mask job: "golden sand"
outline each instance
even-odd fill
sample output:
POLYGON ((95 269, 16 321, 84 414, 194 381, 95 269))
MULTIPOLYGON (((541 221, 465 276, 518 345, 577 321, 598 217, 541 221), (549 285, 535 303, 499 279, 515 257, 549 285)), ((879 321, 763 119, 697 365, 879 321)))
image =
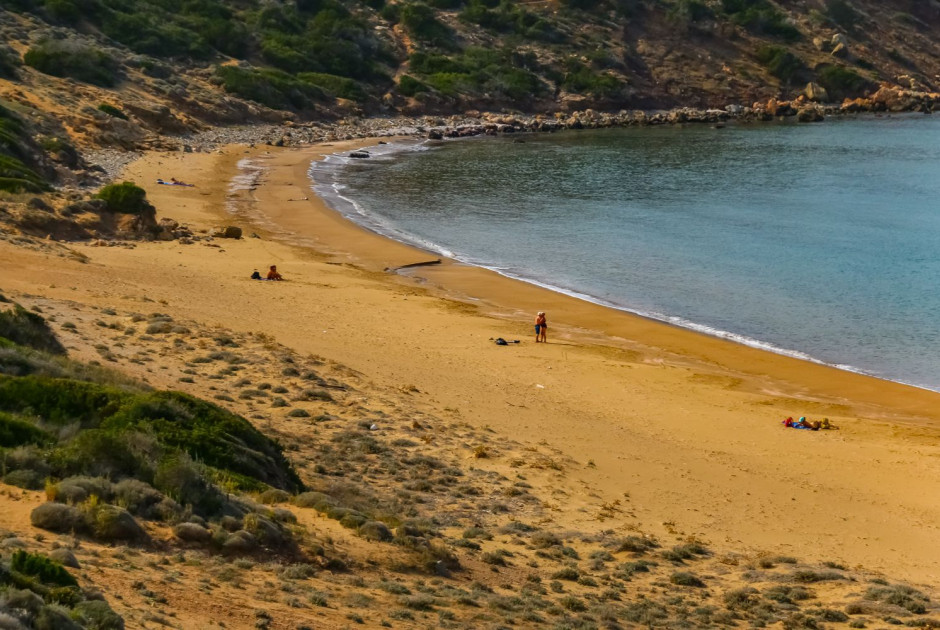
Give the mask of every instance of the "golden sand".
POLYGON ((428 259, 428 254, 361 229, 328 208, 310 191, 307 171, 310 160, 355 146, 338 143, 301 149, 229 147, 214 154, 149 154, 130 166, 125 176, 146 188, 159 213, 198 229, 234 223, 261 237, 184 245, 177 242, 139 244, 134 248, 73 246, 91 259, 86 263, 2 244, 3 290, 131 310, 150 310, 239 331, 264 331, 296 351, 321 355, 349 366, 377 385, 412 391, 417 403, 438 414, 489 428, 511 440, 557 448, 579 464, 569 473, 589 488, 583 496, 558 500, 556 521, 585 531, 619 527, 616 518, 599 523, 589 506, 619 500, 629 505, 641 530, 652 533, 679 532, 739 550, 760 550, 866 567, 920 582, 935 582, 940 564, 940 457, 938 394, 753 349, 592 304, 452 261, 395 275, 384 269, 428 259), (783 429, 782 418, 804 416, 830 419, 840 430, 812 432, 783 429), (264 170, 252 190, 231 191, 229 185, 246 157, 264 170), (550 334, 548 344, 533 344, 532 321, 537 310, 548 311, 550 334), (275 263, 288 282, 251 282, 249 273, 275 263), (174 176, 196 184, 195 188, 158 186, 155 179, 174 176), (492 343, 497 336, 522 342, 503 348, 492 343))

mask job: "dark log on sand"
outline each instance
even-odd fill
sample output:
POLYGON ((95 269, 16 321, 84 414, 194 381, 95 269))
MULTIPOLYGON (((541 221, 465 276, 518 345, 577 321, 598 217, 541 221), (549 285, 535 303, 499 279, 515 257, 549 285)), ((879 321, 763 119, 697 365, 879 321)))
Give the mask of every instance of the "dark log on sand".
POLYGON ((396 272, 405 269, 413 268, 417 267, 437 265, 441 264, 441 259, 435 259, 435 260, 413 263, 400 266, 392 268, 386 268, 385 271, 390 272, 396 272))

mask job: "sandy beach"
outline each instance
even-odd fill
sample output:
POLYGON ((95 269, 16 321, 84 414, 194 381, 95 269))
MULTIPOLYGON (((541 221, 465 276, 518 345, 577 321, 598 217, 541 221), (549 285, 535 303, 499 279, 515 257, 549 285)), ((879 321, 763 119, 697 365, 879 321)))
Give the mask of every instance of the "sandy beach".
MULTIPOLYGON (((310 160, 363 145, 363 141, 290 149, 230 147, 215 153, 151 153, 128 167, 124 177, 145 187, 160 217, 170 217, 197 230, 228 224, 243 226, 246 239, 191 243, 159 242, 123 247, 68 246, 89 261, 0 244, 4 292, 134 311, 156 311, 241 332, 262 332, 299 353, 317 355, 349 367, 378 389, 402 391, 416 408, 491 430, 506 439, 556 450, 572 461, 567 480, 578 492, 560 493, 551 501, 556 523, 583 531, 634 530, 696 537, 720 548, 789 554, 803 559, 857 565, 919 583, 937 583, 940 558, 940 473, 940 395, 746 347, 574 299, 453 261, 394 274, 384 270, 428 259, 428 254, 359 228, 325 206, 311 191, 307 173, 310 160), (783 429, 781 419, 802 416, 830 419, 839 430, 814 432, 783 429), (537 310, 548 311, 549 344, 533 344, 532 321, 537 310), (289 282, 252 282, 248 276, 275 263, 289 282), (193 188, 157 186, 156 178, 177 177, 197 185, 193 188), (627 508, 600 519, 600 509, 618 500, 627 508), (249 166, 256 179, 232 183, 249 166), (505 348, 493 344, 495 337, 521 341, 505 348)), ((153 385, 176 386, 176 374, 146 373, 153 385)))

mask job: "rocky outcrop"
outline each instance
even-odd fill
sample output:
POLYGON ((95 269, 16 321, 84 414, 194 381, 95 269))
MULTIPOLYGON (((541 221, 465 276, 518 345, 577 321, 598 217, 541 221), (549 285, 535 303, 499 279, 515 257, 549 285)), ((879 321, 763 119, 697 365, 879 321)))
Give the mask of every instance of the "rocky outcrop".
POLYGON ((235 226, 224 226, 222 227, 218 227, 212 230, 211 235, 216 238, 237 239, 242 238, 242 228, 235 226))
POLYGON ((814 82, 809 82, 803 90, 803 94, 808 100, 816 102, 827 102, 829 99, 828 92, 820 85, 814 82))
POLYGON ((870 112, 898 112, 917 111, 928 113, 933 112, 940 102, 940 93, 920 91, 902 88, 896 85, 883 83, 875 93, 866 98, 847 99, 842 103, 840 110, 845 113, 870 112))

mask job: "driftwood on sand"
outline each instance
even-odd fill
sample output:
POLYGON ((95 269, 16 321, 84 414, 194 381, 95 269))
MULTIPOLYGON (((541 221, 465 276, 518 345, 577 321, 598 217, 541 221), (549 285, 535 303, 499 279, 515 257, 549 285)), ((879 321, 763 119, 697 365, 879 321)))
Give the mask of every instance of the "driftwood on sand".
POLYGON ((442 263, 441 259, 436 259, 434 260, 426 261, 407 264, 396 267, 387 267, 384 271, 391 272, 396 272, 405 269, 426 266, 438 265, 442 263))

